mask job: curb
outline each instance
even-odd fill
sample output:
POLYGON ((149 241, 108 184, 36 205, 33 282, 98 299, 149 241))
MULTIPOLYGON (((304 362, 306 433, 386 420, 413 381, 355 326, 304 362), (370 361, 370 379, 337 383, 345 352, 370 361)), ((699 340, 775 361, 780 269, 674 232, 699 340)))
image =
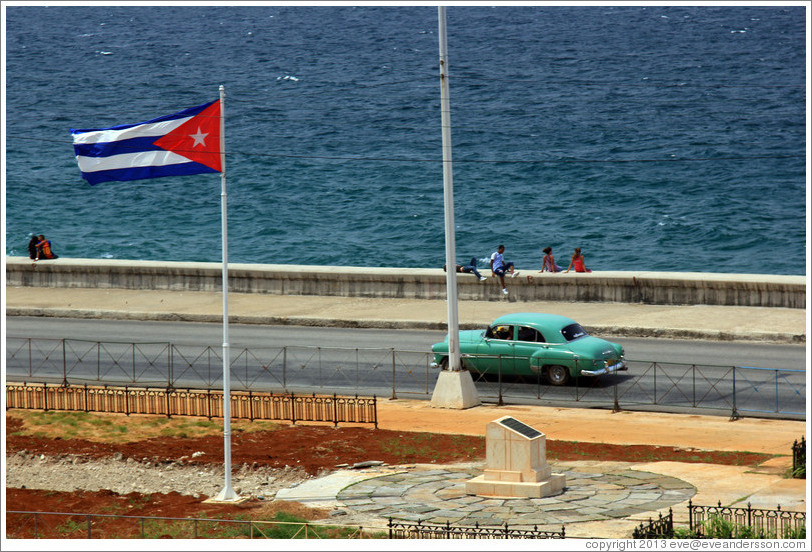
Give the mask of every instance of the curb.
MULTIPOLYGON (((656 328, 625 326, 584 326, 587 331, 606 337, 625 337, 723 341, 743 341, 782 344, 806 344, 806 335, 776 332, 732 332, 695 330, 672 328, 656 328)), ((218 323, 222 322, 222 315, 167 312, 75 309, 56 308, 6 307, 6 316, 17 316, 94 319, 193 322, 218 323)), ((430 330, 447 331, 447 323, 439 322, 404 320, 383 320, 265 316, 229 315, 229 322, 237 324, 313 326, 320 327, 395 329, 430 330)), ((482 324, 469 323, 460 323, 461 330, 482 328, 482 324)))

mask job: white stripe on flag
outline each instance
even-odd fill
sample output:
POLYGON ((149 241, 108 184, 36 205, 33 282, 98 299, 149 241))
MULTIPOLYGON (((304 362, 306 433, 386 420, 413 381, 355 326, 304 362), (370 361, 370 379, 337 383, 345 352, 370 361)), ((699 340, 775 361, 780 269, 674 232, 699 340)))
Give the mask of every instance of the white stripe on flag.
POLYGON ((183 118, 155 123, 143 124, 120 130, 108 129, 87 132, 73 135, 75 144, 82 144, 105 143, 134 138, 149 137, 158 137, 167 134, 180 126, 192 118, 191 116, 183 118))
POLYGON ((94 157, 76 156, 79 167, 81 171, 87 173, 105 170, 134 168, 137 167, 171 165, 183 163, 189 163, 190 159, 168 151, 157 150, 152 151, 124 154, 107 157, 94 157))

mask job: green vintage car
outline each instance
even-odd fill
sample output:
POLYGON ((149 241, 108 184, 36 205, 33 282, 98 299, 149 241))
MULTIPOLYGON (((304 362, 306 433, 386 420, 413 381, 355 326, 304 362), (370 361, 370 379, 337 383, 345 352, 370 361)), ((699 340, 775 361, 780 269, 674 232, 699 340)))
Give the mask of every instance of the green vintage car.
MULTIPOLYGON (((551 384, 558 386, 566 384, 570 379, 585 376, 595 376, 627 369, 622 345, 591 336, 574 320, 559 315, 536 313, 516 313, 498 317, 486 330, 470 330, 460 331, 460 350, 463 367, 473 372, 492 374, 512 374, 532 377, 534 382, 540 374, 551 384)), ((432 345, 434 357, 433 366, 445 368, 448 363, 448 335, 444 342, 432 345)))

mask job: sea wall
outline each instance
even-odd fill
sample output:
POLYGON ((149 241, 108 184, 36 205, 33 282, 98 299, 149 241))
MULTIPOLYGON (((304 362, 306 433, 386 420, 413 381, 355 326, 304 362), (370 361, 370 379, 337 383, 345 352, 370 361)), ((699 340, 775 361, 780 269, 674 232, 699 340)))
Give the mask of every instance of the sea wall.
MULTIPOLYGON (((806 308, 806 276, 616 271, 556 274, 521 271, 518 277, 506 279, 510 294, 506 299, 497 280, 486 268, 482 273, 489 278, 482 283, 471 274, 457 274, 459 300, 504 301, 554 301, 609 302, 680 305, 717 305, 806 308)), ((233 292, 293 295, 308 295, 419 299, 446 299, 445 272, 437 269, 334 267, 290 265, 229 264, 229 290, 233 292)), ((170 262, 63 258, 36 262, 20 257, 6 257, 6 286, 189 291, 221 291, 222 269, 221 263, 170 262)))

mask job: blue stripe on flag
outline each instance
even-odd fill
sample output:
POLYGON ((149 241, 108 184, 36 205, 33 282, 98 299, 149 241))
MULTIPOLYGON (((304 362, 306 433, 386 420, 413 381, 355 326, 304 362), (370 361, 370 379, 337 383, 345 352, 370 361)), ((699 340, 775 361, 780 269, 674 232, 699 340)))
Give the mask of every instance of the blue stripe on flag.
POLYGON ((120 130, 134 127, 140 125, 167 121, 194 116, 200 113, 218 100, 213 101, 169 115, 164 116, 138 123, 113 126, 104 128, 86 129, 70 129, 72 134, 76 134, 88 132, 92 132, 106 130, 120 130))
POLYGON ((217 171, 199 163, 190 162, 179 164, 159 166, 151 166, 117 169, 82 173, 82 177, 91 185, 108 181, 125 181, 172 176, 178 176, 209 173, 216 173, 217 171))
POLYGON ((74 149, 77 156, 94 157, 108 157, 114 155, 147 151, 161 150, 161 148, 152 144, 161 137, 159 136, 136 138, 111 142, 103 142, 83 144, 74 144, 74 149))

